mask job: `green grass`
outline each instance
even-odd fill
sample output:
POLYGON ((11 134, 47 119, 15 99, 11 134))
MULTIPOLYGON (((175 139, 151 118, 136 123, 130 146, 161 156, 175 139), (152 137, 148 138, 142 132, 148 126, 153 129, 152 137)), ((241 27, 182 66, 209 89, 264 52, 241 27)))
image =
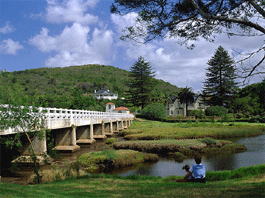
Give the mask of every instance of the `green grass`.
POLYGON ((144 152, 160 154, 161 155, 178 152, 183 154, 187 157, 191 157, 198 153, 198 152, 205 155, 212 155, 231 152, 232 153, 242 152, 247 150, 246 146, 239 144, 233 143, 232 141, 224 140, 216 140, 209 138, 205 138, 203 139, 187 139, 179 140, 173 139, 151 140, 144 140, 146 141, 141 140, 129 141, 117 142, 113 144, 113 149, 129 149, 144 152))
POLYGON ((188 139, 207 138, 222 139, 242 137, 247 137, 259 135, 263 134, 265 131, 265 124, 241 124, 243 123, 237 124, 229 125, 229 123, 183 123, 185 124, 179 123, 168 123, 155 121, 145 122, 141 122, 135 121, 128 130, 121 132, 125 139, 130 140, 147 140, 170 139, 188 139))
POLYGON ((209 178, 206 184, 186 183, 181 183, 173 182, 174 177, 160 178, 162 177, 140 176, 134 176, 122 177, 114 175, 107 175, 103 174, 97 175, 85 176, 77 178, 72 178, 45 184, 25 186, 9 183, 0 182, 0 197, 64 197, 226 197, 230 198, 253 197, 265 197, 265 164, 246 168, 242 168, 232 171, 207 172, 207 178, 209 178), (211 176, 215 173, 215 177, 221 177, 223 181, 210 180, 211 176))
POLYGON ((155 154, 146 153, 142 153, 137 151, 129 150, 102 150, 104 151, 93 152, 84 154, 79 157, 77 161, 82 167, 86 168, 86 170, 90 172, 97 171, 110 168, 121 168, 131 166, 135 164, 142 163, 149 161, 158 161, 158 156, 155 154))

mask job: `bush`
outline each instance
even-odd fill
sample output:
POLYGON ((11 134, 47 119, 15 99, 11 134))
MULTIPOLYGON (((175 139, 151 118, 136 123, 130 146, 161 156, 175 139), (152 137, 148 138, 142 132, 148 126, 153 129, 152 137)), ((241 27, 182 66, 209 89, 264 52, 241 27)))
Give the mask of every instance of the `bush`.
POLYGON ((230 113, 226 114, 224 117, 223 115, 222 121, 225 122, 230 122, 235 121, 235 119, 234 114, 230 113))
POLYGON ((111 144, 118 141, 117 140, 116 138, 109 138, 108 140, 107 138, 106 144, 111 144))
POLYGON ((202 119, 206 117, 205 114, 205 112, 201 110, 192 110, 190 111, 189 112, 190 117, 191 116, 195 116, 196 120, 197 118, 202 119))
POLYGON ((204 139, 199 139, 199 141, 203 142, 201 143, 206 143, 208 145, 212 145, 210 144, 216 145, 217 143, 217 141, 211 138, 202 138, 204 139))
POLYGON ((184 159, 186 159, 186 156, 183 154, 179 152, 175 152, 175 156, 174 157, 177 162, 183 162, 184 159))
POLYGON ((166 111, 164 105, 160 103, 153 103, 155 104, 151 104, 147 106, 142 110, 141 114, 147 118, 151 119, 155 119, 156 120, 161 119, 166 116, 166 111))
POLYGON ((264 116, 258 115, 256 116, 252 116, 249 120, 249 122, 256 123, 254 122, 259 123, 265 123, 265 114, 264 116))
POLYGON ((227 109, 225 107, 219 106, 214 106, 207 108, 205 112, 206 115, 209 116, 220 116, 222 117, 226 115, 227 113, 227 109))

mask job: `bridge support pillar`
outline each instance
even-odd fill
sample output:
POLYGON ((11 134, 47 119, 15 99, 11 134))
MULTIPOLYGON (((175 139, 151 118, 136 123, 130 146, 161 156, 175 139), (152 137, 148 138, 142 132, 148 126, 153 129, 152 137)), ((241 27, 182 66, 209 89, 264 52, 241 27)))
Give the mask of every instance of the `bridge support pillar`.
POLYGON ((36 156, 37 156, 38 164, 42 165, 46 164, 44 162, 48 160, 49 162, 51 159, 47 154, 47 147, 46 138, 46 134, 45 131, 42 137, 35 136, 31 142, 31 144, 29 141, 26 135, 25 136, 23 142, 27 142, 26 143, 23 147, 22 155, 14 160, 13 159, 12 163, 27 164, 32 164, 34 163, 32 159, 33 151, 36 156))
POLYGON ((128 127, 127 119, 126 118, 123 122, 124 129, 127 129, 128 127))
POLYGON ((77 134, 76 132, 77 139, 76 143, 80 145, 85 144, 91 144, 95 142, 95 140, 93 138, 93 124, 89 125, 80 127, 77 128, 77 134))
POLYGON ((118 131, 120 131, 124 129, 123 120, 119 120, 121 121, 118 121, 118 131))
POLYGON ((112 136, 113 134, 113 125, 111 120, 109 123, 105 123, 104 126, 104 132, 106 136, 112 136))
POLYGON ((100 123, 102 124, 93 124, 93 126, 94 136, 93 134, 94 139, 103 139, 107 138, 104 131, 104 122, 100 123))
POLYGON ((118 127, 118 121, 114 121, 116 122, 112 122, 113 133, 118 133, 119 132, 118 127))
POLYGON ((72 125, 71 128, 61 129, 59 133, 56 134, 55 139, 56 137, 55 142, 56 146, 54 149, 54 150, 66 152, 76 152, 74 151, 80 150, 80 146, 76 145, 76 126, 72 125))

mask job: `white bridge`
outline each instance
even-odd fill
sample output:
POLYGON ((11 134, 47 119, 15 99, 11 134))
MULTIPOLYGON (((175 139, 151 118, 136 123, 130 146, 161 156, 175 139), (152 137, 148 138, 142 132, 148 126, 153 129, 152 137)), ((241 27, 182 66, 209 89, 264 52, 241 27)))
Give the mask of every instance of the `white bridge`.
MULTIPOLYGON (((54 108, 46 108, 40 107, 36 109, 38 109, 39 113, 44 119, 44 128, 48 129, 49 130, 55 129, 64 128, 75 126, 82 126, 94 124, 99 124, 103 122, 106 123, 121 121, 128 120, 132 121, 134 119, 134 115, 133 114, 121 113, 117 113, 101 112, 97 111, 81 110, 66 109, 54 108)), ((23 130, 9 128, 9 129, 2 131, 0 131, 0 135, 6 135, 16 133, 23 130)))
MULTIPOLYGON (((39 113, 44 120, 44 127, 49 133, 52 138, 54 145, 54 150, 70 152, 74 152, 80 149, 80 145, 91 144, 97 140, 95 139, 103 139, 107 137, 107 136, 111 136, 115 133, 125 129, 132 124, 134 118, 134 114, 122 113, 114 113, 94 111, 80 110, 63 109, 53 108, 43 108, 38 108, 39 113)), ((40 139, 36 137, 32 141, 34 152, 38 155, 42 155, 43 153, 47 153, 47 148, 46 135, 44 138, 40 139)), ((11 135, 23 131, 20 129, 14 129, 10 128, 0 132, 0 136, 11 135)), ((25 142, 25 145, 23 142, 23 151, 22 155, 25 156, 30 155, 30 146, 29 142, 25 142)))

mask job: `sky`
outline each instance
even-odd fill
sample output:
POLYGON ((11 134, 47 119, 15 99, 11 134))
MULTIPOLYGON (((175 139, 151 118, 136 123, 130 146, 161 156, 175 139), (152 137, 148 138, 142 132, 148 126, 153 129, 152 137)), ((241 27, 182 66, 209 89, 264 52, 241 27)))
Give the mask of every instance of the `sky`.
MULTIPOLYGON (((176 39, 172 38, 166 38, 158 40, 154 40, 147 44, 139 45, 126 41, 121 41, 122 30, 127 26, 133 24, 137 13, 131 13, 121 16, 110 13, 110 7, 114 0, 0 0, 0 70, 15 71, 45 67, 64 67, 91 64, 109 65, 129 71, 131 66, 142 56, 149 62, 156 74, 155 78, 163 80, 179 87, 190 87, 196 93, 202 90, 208 61, 213 55, 215 51, 220 45, 229 52, 230 56, 236 60, 240 58, 238 52, 243 52, 248 53, 260 47, 264 43, 264 38, 260 37, 236 37, 228 38, 226 34, 218 35, 214 43, 210 43, 202 39, 198 40, 195 44, 196 46, 192 51, 178 44, 176 39)), ((260 82, 265 76, 257 76, 248 83, 260 82)))

